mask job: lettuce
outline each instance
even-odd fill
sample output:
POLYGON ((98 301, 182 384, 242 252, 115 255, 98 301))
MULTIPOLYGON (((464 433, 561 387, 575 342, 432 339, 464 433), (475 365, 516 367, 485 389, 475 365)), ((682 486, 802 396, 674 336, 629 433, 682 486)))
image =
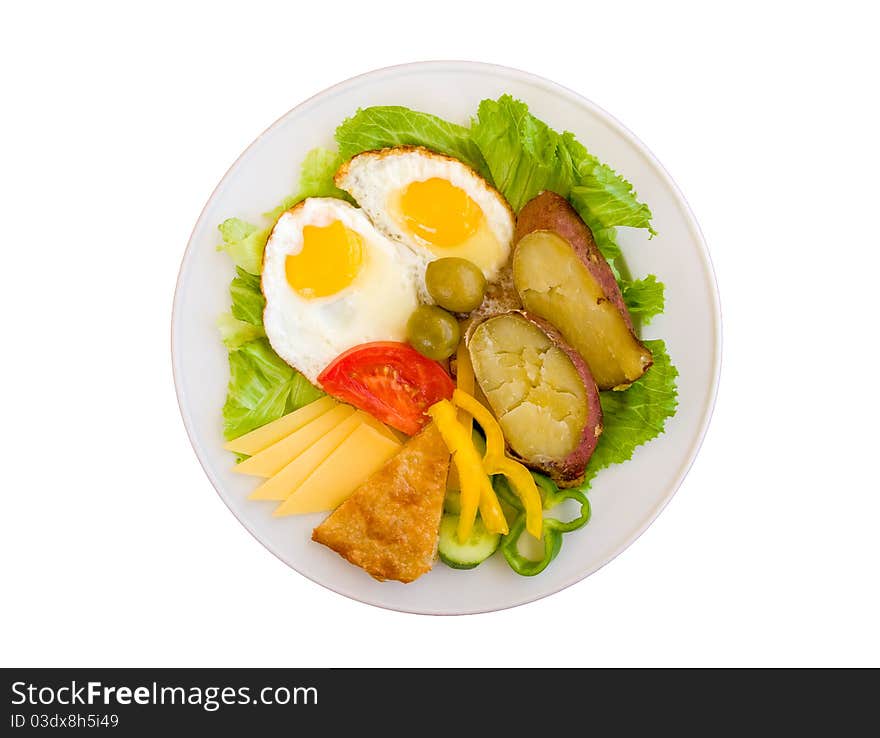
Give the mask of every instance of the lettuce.
POLYGON ((423 146, 437 152, 459 159, 485 176, 487 172, 486 164, 468 129, 429 114, 415 111, 399 106, 377 106, 358 110, 355 115, 345 120, 336 130, 335 136, 341 158, 345 160, 365 151, 404 145, 423 146))
POLYGON ((265 303, 260 287, 260 277, 237 267, 235 276, 230 285, 231 305, 230 312, 219 317, 217 322, 221 337, 229 350, 230 380, 228 386, 226 402, 223 409, 224 435, 227 440, 242 435, 310 402, 324 394, 275 354, 265 337, 262 321, 262 314, 265 303))
POLYGON ((224 435, 227 440, 240 436, 302 406, 320 397, 323 393, 308 382, 304 377, 289 366, 274 352, 265 337, 245 343, 229 352, 230 381, 228 387, 227 399, 223 409, 224 435))
POLYGON ((318 147, 312 150, 306 154, 301 169, 299 185, 299 196, 303 199, 307 197, 335 197, 347 200, 348 194, 336 187, 333 180, 336 171, 344 161, 338 152, 318 147))
POLYGON ((646 204, 639 202, 631 184, 595 157, 569 132, 558 133, 529 113, 526 104, 504 94, 497 100, 483 100, 471 125, 471 134, 486 161, 495 185, 516 211, 543 190, 551 190, 567 198, 590 228, 599 247, 618 279, 627 271, 616 238, 616 227, 623 226, 647 229, 652 236, 656 234, 651 224, 651 212, 646 204))
POLYGON ((651 225, 652 213, 646 204, 639 202, 631 184, 608 166, 602 163, 567 131, 563 137, 574 163, 575 172, 574 183, 567 195, 575 208, 594 232, 621 226, 647 229, 652 236, 657 234, 651 225))
POLYGON ((587 489, 598 471, 611 465, 624 462, 631 459, 634 449, 663 433, 667 419, 674 415, 677 405, 677 394, 676 379, 678 372, 672 363, 662 340, 645 340, 645 345, 653 352, 654 364, 645 374, 625 391, 610 391, 599 393, 604 419, 604 429, 587 467, 583 489, 587 489))
POLYGON ((262 266, 262 256, 270 230, 260 228, 237 218, 229 218, 218 226, 223 242, 217 247, 217 251, 225 251, 232 259, 236 266, 253 275, 260 274, 262 266))
POLYGON ((226 347, 232 349, 239 348, 242 344, 265 336, 265 332, 262 326, 239 320, 230 313, 224 313, 219 316, 216 323, 221 336, 221 339, 226 347))
POLYGON ((608 263, 618 282, 621 282, 621 268, 626 269, 624 262, 622 252, 617 242, 616 228, 608 228, 610 229, 592 230, 594 239, 598 248, 608 263))
POLYGON ((262 324, 262 314, 265 303, 260 287, 260 276, 251 274, 237 266, 236 275, 230 285, 231 307, 229 312, 218 317, 217 326, 223 341, 227 348, 234 349, 245 343, 266 336, 262 324))
POLYGON ((283 212, 291 208, 308 197, 330 197, 346 200, 353 204, 353 200, 348 194, 336 187, 333 179, 336 171, 344 161, 338 152, 318 147, 311 150, 307 153, 301 166, 299 184, 297 192, 285 198, 279 206, 263 215, 274 223, 283 212))
POLYGON ((470 132, 488 166, 495 185, 516 212, 527 202, 543 190, 551 190, 563 196, 567 196, 574 181, 574 163, 564 138, 529 113, 526 105, 508 95, 503 95, 497 100, 483 100, 479 106, 477 116, 472 122, 470 132))
POLYGON ((238 267, 235 276, 230 285, 230 293, 232 300, 231 313, 234 318, 258 326, 262 326, 262 315, 265 305, 265 299, 262 294, 260 284, 260 276, 251 274, 238 267))
POLYGON ((620 284, 623 298, 631 315, 639 317, 644 325, 648 325, 653 317, 663 312, 664 308, 664 295, 665 287, 662 282, 658 282, 655 275, 652 274, 643 279, 635 280, 620 280, 620 284))
POLYGON ((652 214, 647 205, 638 201, 630 183, 591 156, 578 166, 576 182, 569 192, 570 201, 593 229, 602 229, 619 226, 626 226, 647 229, 652 236, 657 234, 651 225, 652 214))

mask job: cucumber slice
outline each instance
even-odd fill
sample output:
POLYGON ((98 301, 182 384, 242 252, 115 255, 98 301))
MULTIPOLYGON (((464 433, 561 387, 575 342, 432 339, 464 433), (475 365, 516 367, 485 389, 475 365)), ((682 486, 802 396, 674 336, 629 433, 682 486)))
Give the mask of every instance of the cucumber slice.
POLYGON ((457 531, 459 515, 446 513, 440 521, 438 550, 441 561, 451 568, 460 569, 472 569, 488 558, 498 549, 501 539, 501 535, 487 531, 481 519, 477 517, 470 538, 463 544, 458 542, 457 531))
POLYGON ((444 500, 444 512, 455 515, 459 515, 461 511, 461 494, 459 490, 447 490, 444 500))

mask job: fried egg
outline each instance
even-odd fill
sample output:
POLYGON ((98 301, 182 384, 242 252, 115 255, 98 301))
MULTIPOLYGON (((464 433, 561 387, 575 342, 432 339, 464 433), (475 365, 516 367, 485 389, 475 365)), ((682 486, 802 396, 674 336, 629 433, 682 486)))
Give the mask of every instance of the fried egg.
POLYGON ((344 351, 363 343, 386 340, 405 341, 407 320, 418 305, 418 261, 408 249, 386 237, 374 227, 363 211, 341 200, 330 198, 309 198, 281 215, 267 241, 263 259, 262 288, 266 301, 263 319, 266 335, 274 351, 315 385, 322 370, 344 351))
MULTIPOLYGON (((429 261, 444 257, 458 257, 467 259, 479 267, 488 281, 494 281, 508 260, 514 229, 514 215, 503 197, 471 168, 456 159, 419 147, 406 146, 359 154, 340 167, 335 176, 337 186, 350 193, 380 231, 411 249, 421 261, 421 277, 429 261)), ((419 288, 424 300, 426 293, 422 281, 419 288)))

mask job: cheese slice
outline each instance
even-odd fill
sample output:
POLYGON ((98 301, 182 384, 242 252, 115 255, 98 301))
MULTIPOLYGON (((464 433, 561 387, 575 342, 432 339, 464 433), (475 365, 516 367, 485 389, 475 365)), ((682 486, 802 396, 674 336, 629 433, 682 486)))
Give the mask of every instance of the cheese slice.
POLYGON ((401 444, 373 427, 371 423, 365 422, 343 441, 297 488, 273 513, 274 516, 281 516, 334 510, 357 488, 399 451, 401 444))
POLYGON ((271 477, 279 472, 306 450, 345 420, 355 415, 355 409, 348 405, 338 405, 274 444, 236 465, 233 470, 239 473, 265 477, 271 477))
POLYGON ((350 415, 329 431, 325 433, 273 476, 261 484, 248 498, 254 500, 285 500, 354 430, 363 424, 363 420, 348 406, 340 406, 351 410, 350 415))
POLYGON ((226 443, 223 448, 230 451, 251 456, 259 452, 287 436, 338 405, 337 401, 327 395, 280 418, 226 443))
POLYGON ((362 415, 365 423, 370 426, 390 440, 397 441, 401 441, 401 439, 394 430, 365 411, 359 411, 362 415))

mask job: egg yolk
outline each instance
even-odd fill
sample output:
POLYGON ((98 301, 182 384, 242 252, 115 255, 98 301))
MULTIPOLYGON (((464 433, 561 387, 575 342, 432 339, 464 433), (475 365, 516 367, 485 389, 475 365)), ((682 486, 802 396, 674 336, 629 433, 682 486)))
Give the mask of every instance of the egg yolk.
POLYGON ((457 246, 469 238, 479 227, 483 214, 480 208, 463 189, 456 187, 447 180, 440 178, 433 178, 426 180, 413 182, 406 187, 400 198, 400 210, 404 224, 411 233, 428 245, 441 248, 457 246))
POLYGON ((302 229, 303 243, 299 253, 288 255, 286 259, 286 277, 291 288, 303 297, 309 299, 333 295, 351 284, 361 268, 364 257, 364 245, 362 237, 336 220, 326 226, 307 225, 302 229))

